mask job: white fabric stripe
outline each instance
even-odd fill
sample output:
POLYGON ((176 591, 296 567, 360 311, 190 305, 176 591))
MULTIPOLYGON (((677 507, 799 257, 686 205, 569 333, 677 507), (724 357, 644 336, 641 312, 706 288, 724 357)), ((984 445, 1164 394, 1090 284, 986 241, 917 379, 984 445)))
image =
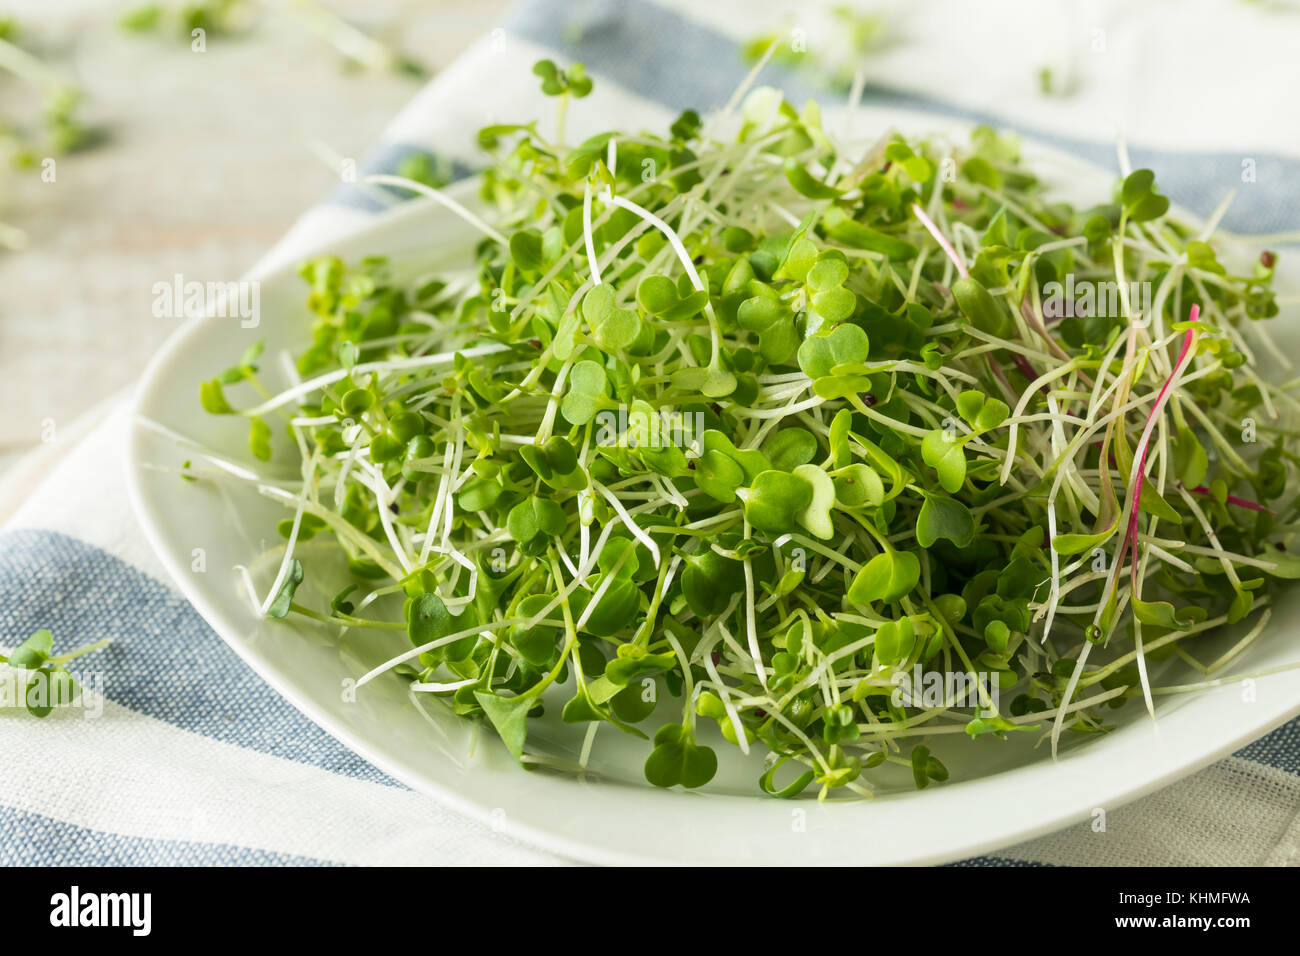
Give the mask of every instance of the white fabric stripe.
POLYGON ((510 839, 508 819, 500 836, 415 792, 351 778, 196 735, 109 702, 97 719, 74 709, 58 711, 41 721, 22 712, 0 711, 0 747, 6 772, 0 773, 0 804, 50 816, 71 824, 138 837, 224 843, 359 865, 543 864, 561 861, 510 839))
POLYGON ((122 400, 122 392, 118 396, 103 401, 64 426, 54 422, 52 440, 25 454, 0 474, 0 527, 4 527, 40 487, 45 478, 65 456, 80 446, 82 440, 94 430, 122 400))
POLYGON ((249 272, 254 275, 262 275, 283 265, 296 264, 302 259, 305 250, 315 248, 342 238, 367 226, 374 220, 376 214, 364 210, 326 203, 314 207, 298 219, 285 237, 275 244, 249 272))
POLYGON ((124 452, 127 440, 128 402, 116 397, 103 405, 102 421, 74 448, 64 453, 47 473, 32 478, 36 490, 11 516, 5 528, 34 528, 56 531, 92 544, 162 582, 169 582, 169 577, 136 526, 127 494, 124 452))

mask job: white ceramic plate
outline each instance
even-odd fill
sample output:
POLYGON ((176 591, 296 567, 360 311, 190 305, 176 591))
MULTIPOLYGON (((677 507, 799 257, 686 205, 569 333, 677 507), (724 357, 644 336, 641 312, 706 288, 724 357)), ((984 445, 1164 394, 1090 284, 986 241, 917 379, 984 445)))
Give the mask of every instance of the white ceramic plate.
MULTIPOLYGON (((1147 720, 1136 702, 1119 711, 1120 729, 1067 751, 1056 762, 1027 741, 961 740, 935 746, 953 772, 953 782, 916 793, 903 779, 886 779, 883 795, 866 802, 781 801, 758 795, 756 766, 722 743, 718 779, 702 792, 661 791, 640 777, 647 744, 605 728, 597 738, 590 775, 583 779, 517 767, 496 739, 425 700, 417 707, 403 680, 390 674, 363 688, 354 702, 345 701, 344 684, 405 645, 401 634, 387 645, 352 637, 342 645, 321 628, 256 618, 232 570, 277 541, 273 524, 285 510, 246 488, 187 482, 154 467, 174 468, 194 453, 137 422, 132 431, 128 481, 144 531, 184 595, 247 663, 304 713, 378 768, 472 816, 495 821, 513 835, 572 858, 601 863, 718 864, 887 864, 944 862, 990 851, 1049 831, 1146 794, 1229 753, 1300 712, 1300 670, 1261 678, 1249 703, 1236 685, 1197 695, 1159 698, 1159 724, 1147 720), (205 547, 208 573, 191 573, 191 550, 205 547)), ((267 340, 264 376, 273 386, 284 383, 274 358, 283 348, 298 352, 309 334, 303 284, 290 268, 261 277, 261 327, 247 331, 234 319, 206 318, 180 329, 150 365, 138 394, 136 413, 240 461, 249 461, 245 421, 206 415, 197 402, 197 384, 232 362, 257 337, 267 340)), ((461 221, 437 207, 412 204, 380 218, 372 227, 327 249, 349 260, 376 254, 448 264, 462 261, 471 235, 461 221)), ((1268 632, 1236 662, 1239 672, 1270 668, 1300 658, 1300 636, 1290 618, 1300 597, 1284 595, 1268 632)), ((1056 152, 1025 147, 1038 169, 1047 170, 1067 198, 1093 202, 1107 195, 1114 177, 1056 152)), ((952 127, 933 117, 868 110, 856 128, 881 129, 886 122, 915 133, 952 127)), ((550 719, 529 745, 572 754, 581 743, 581 731, 550 719)), ((254 574, 264 590, 275 567, 254 574)), ((463 201, 472 202, 472 186, 457 188, 463 201)))

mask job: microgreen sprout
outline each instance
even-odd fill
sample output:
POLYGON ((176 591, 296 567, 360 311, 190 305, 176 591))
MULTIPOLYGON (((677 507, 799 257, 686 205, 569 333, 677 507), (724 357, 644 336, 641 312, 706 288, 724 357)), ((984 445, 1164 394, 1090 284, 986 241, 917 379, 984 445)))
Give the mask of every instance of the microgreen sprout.
POLYGON ((47 149, 56 153, 67 153, 86 146, 93 138, 90 130, 78 121, 76 115, 83 98, 83 92, 34 53, 20 45, 15 35, 18 31, 12 26, 0 31, 0 70, 14 76, 38 95, 43 103, 43 123, 45 135, 41 138, 26 134, 19 136, 5 130, 0 117, 0 145, 6 136, 17 139, 17 147, 13 152, 13 161, 19 165, 31 165, 39 155, 38 149, 47 149))
POLYGON ((52 633, 47 629, 40 629, 32 634, 8 655, 0 653, 0 680, 4 681, 5 698, 17 697, 31 715, 40 718, 48 716, 56 706, 73 702, 79 691, 79 686, 67 667, 71 661, 101 649, 110 643, 107 638, 58 655, 54 654, 52 633), (16 694, 9 694, 17 682, 16 694))

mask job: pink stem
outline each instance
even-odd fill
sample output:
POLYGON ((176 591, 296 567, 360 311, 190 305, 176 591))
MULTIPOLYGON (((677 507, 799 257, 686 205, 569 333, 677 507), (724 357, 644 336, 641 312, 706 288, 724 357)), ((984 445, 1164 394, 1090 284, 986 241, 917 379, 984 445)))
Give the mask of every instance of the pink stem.
MULTIPOLYGON (((1232 495, 1227 495, 1225 499, 1227 503, 1248 509, 1254 511, 1267 513, 1271 515, 1276 513, 1274 511, 1256 502, 1245 499, 1232 495)), ((1205 495, 1211 495, 1212 491, 1202 484, 1190 490, 1194 493, 1205 495)))
MULTIPOLYGON (((969 270, 947 238, 919 204, 913 203, 911 208, 918 219, 932 236, 955 266, 961 277, 970 278, 969 270)), ((988 361, 989 368, 1009 396, 1014 400, 1016 394, 1005 374, 990 355, 988 361)), ((1023 356, 1017 354, 1012 357, 1018 369, 1032 381, 1037 379, 1038 375, 1023 356)), ((1048 391, 1044 386, 1043 391, 1048 391)))
POLYGON ((952 261, 958 272, 962 277, 969 278, 970 274, 965 264, 961 259, 952 245, 933 221, 918 204, 913 203, 911 208, 918 219, 930 233, 948 257, 952 261))
MULTIPOLYGON (((1253 501, 1229 494, 1225 498, 1226 503, 1245 508, 1254 511, 1275 514, 1273 510, 1253 501)), ((1212 490, 1203 485, 1199 485, 1189 490, 1193 493, 1208 496, 1213 494, 1212 490)), ((1108 461, 1113 467, 1116 463, 1113 453, 1108 453, 1108 461)), ((1100 450, 1103 446, 1103 442, 1095 441, 1091 445, 1100 450)))
MULTIPOLYGON (((1177 362, 1162 387, 1149 415, 1139 443, 1136 456, 1138 463, 1130 503, 1130 516, 1125 543, 1119 557, 1121 564, 1128 548, 1133 547, 1134 559, 1131 565, 1134 599, 1137 592, 1137 543, 1139 515, 1138 504, 1143 485, 1145 468, 1151 435, 1170 394, 1171 387, 1183 368, 1196 334, 1196 328, 1189 328, 1185 335, 1177 362)), ((1199 320, 1199 305, 1192 305, 1188 321, 1193 324, 1199 320)))
POLYGON ((994 360, 991 354, 985 354, 986 362, 991 373, 997 380, 1003 389, 1011 404, 1015 404, 1018 396, 1002 369, 994 360))
MULTIPOLYGON (((1027 377, 1031 382, 1037 379, 1038 375, 1032 366, 1024 356, 1015 352, 1012 356, 1012 361, 1019 371, 1027 377)), ((1042 385, 1039 390, 1044 394, 1049 394, 1050 390, 1046 385, 1042 385)))
MULTIPOLYGON (((1069 361, 1070 356, 1049 334, 1043 322, 1032 306, 1028 298, 1024 298, 1021 303, 1021 313, 1030 327, 1043 339, 1054 354, 1065 361, 1069 361)), ((1081 373, 1081 377, 1091 385, 1093 380, 1081 373)))

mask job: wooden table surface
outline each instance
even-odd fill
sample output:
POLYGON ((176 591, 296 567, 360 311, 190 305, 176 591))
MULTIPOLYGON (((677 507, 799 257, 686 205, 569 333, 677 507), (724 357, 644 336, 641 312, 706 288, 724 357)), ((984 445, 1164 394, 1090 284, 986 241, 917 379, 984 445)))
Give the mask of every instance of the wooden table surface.
MULTIPOLYGON (((40 169, 0 171, 0 219, 26 231, 26 249, 0 253, 0 438, 0 472, 97 403, 136 381, 150 356, 178 321, 152 315, 153 285, 178 273, 201 281, 234 279, 256 261, 305 209, 332 190, 337 177, 312 154, 307 143, 320 140, 344 156, 362 157, 393 114, 420 88, 418 79, 346 71, 337 52, 284 12, 267 12, 245 37, 208 37, 206 53, 194 53, 180 37, 134 37, 116 28, 115 20, 131 4, 62 0, 0 0, 0 16, 15 15, 24 33, 47 50, 49 62, 77 80, 89 95, 83 117, 106 130, 108 141, 93 150, 56 159, 55 182, 42 182, 40 169)), ((505 17, 506 0, 441 0, 416 4, 394 0, 328 0, 329 7, 359 25, 399 28, 402 47, 436 70, 505 17)), ((0 115, 19 113, 30 98, 26 89, 0 74, 0 115)))

